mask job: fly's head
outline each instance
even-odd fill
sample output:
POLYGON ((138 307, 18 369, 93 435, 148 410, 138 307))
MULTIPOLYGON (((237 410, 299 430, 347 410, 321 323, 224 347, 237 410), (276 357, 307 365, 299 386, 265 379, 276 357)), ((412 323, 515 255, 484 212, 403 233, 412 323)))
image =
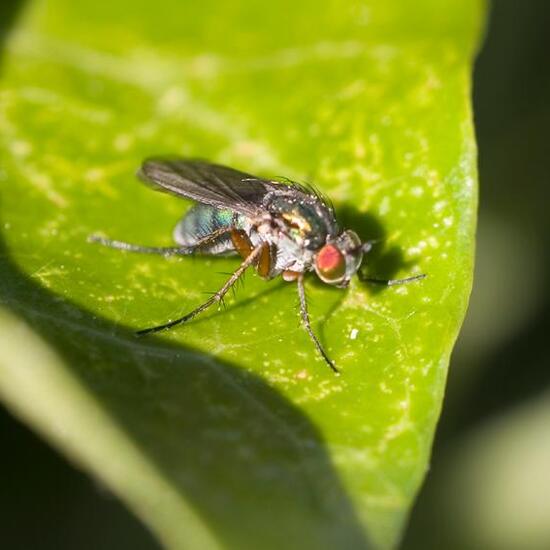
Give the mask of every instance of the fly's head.
POLYGON ((314 262, 314 268, 318 276, 324 282, 342 288, 344 288, 348 286, 352 276, 357 272, 362 262, 363 254, 369 251, 371 247, 370 243, 362 243, 357 234, 351 230, 346 230, 341 233, 334 239, 330 240, 317 252, 314 262))

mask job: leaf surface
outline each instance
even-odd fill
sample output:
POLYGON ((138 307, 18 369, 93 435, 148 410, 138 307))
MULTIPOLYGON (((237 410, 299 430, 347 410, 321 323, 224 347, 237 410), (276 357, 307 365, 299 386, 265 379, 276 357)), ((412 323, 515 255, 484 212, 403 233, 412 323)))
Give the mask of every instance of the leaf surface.
POLYGON ((121 1, 113 2, 30 1, 5 41, 0 74, 0 230, 0 393, 13 410, 119 495, 168 546, 175 548, 390 548, 396 546, 410 507, 426 471, 451 351, 464 315, 471 284, 476 202, 475 146, 470 109, 470 67, 483 14, 479 1, 277 2, 206 0, 201 3, 121 1), (317 356, 299 321, 295 286, 278 280, 266 282, 251 273, 224 311, 211 311, 183 328, 137 340, 132 332, 188 312, 219 287, 238 263, 234 258, 165 258, 123 253, 86 242, 91 232, 148 245, 171 245, 171 230, 190 203, 153 192, 133 177, 143 157, 172 153, 209 159, 263 176, 312 181, 334 201, 341 224, 357 231, 363 239, 379 239, 365 261, 364 272, 372 277, 404 277, 424 271, 429 277, 415 284, 388 288, 371 287, 355 279, 347 291, 325 287, 312 277, 306 282, 314 328, 343 374, 337 378, 317 356))

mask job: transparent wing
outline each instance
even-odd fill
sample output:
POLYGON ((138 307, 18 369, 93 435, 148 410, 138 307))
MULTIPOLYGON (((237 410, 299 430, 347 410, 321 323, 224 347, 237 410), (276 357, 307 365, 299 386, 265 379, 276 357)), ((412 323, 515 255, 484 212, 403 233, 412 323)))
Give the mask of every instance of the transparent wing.
POLYGON ((194 200, 200 203, 222 208, 227 208, 249 216, 255 216, 262 211, 262 200, 268 192, 281 188, 282 184, 277 184, 225 166, 210 163, 205 161, 177 158, 152 158, 144 161, 138 175, 141 179, 159 189, 168 192, 194 200))

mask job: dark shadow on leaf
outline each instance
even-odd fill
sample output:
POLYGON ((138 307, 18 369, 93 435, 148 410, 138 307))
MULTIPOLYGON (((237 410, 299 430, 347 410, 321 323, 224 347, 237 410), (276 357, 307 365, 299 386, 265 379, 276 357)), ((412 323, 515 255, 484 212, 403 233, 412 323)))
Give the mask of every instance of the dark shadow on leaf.
MULTIPOLYGON (((387 236, 383 223, 371 213, 361 212, 351 205, 343 205, 336 208, 337 216, 343 228, 355 230, 362 242, 373 241, 373 247, 364 258, 359 275, 363 278, 370 278, 387 280, 396 278, 397 276, 408 277, 408 273, 402 274, 403 271, 409 270, 418 263, 414 260, 405 260, 402 248, 398 245, 387 246, 386 240, 387 236)), ((386 287, 364 281, 361 283, 367 286, 373 295, 386 291, 391 291, 386 287)))
POLYGON ((342 548, 365 549, 369 544, 334 469, 319 431, 300 410, 259 377, 194 349, 169 344, 156 337, 136 339, 132 330, 96 316, 62 296, 50 292, 20 270, 4 243, 0 240, 0 301, 26 322, 50 344, 118 425, 131 436, 143 454, 149 457, 169 481, 198 511, 217 537, 229 548, 342 548))
POLYGON ((363 242, 375 240, 383 241, 386 236, 386 231, 383 224, 380 219, 371 213, 358 210, 357 208, 350 204, 344 204, 340 205, 335 205, 336 216, 341 227, 347 229, 351 229, 356 232, 363 242))
POLYGON ((3 47, 8 32, 11 28, 16 18, 20 13, 26 3, 26 0, 3 0, 0 4, 0 48, 3 47))

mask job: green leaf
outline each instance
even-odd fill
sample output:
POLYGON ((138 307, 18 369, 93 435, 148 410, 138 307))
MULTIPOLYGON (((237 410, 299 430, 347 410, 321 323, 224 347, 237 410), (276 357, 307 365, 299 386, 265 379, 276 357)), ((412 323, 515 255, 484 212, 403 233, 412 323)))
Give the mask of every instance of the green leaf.
POLYGON ((5 40, 0 77, 1 170, 0 393, 10 407, 82 467, 110 486, 168 546, 175 548, 390 548, 397 544, 410 506, 428 467, 430 448, 440 408, 449 356, 465 312, 471 281, 476 199, 475 148, 469 98, 472 57, 483 13, 478 0, 439 2, 434 0, 378 2, 209 0, 193 4, 174 0, 101 2, 31 1, 5 40), (318 357, 299 320, 295 285, 276 280, 265 282, 252 273, 224 311, 211 311, 188 325, 160 335, 137 339, 132 332, 190 310, 220 285, 239 262, 231 258, 162 258, 123 253, 86 242, 89 234, 99 231, 118 239, 147 244, 169 245, 173 226, 190 204, 139 185, 133 175, 143 157, 166 153, 210 158, 262 176, 311 180, 334 201, 340 220, 366 239, 381 239, 367 258, 364 272, 373 277, 403 277, 425 271, 427 279, 401 287, 374 288, 354 280, 348 290, 328 288, 311 277, 307 283, 313 326, 343 374, 337 378, 318 357))

